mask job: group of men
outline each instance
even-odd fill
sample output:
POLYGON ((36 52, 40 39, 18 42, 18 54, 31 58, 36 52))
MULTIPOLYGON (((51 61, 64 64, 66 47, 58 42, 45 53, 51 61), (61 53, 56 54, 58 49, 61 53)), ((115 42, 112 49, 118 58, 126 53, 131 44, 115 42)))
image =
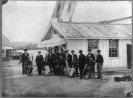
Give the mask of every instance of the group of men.
MULTIPOLYGON (((56 53, 52 53, 52 50, 50 49, 49 48, 48 53, 45 58, 45 60, 41 54, 41 51, 38 51, 38 55, 36 57, 36 63, 38 71, 38 74, 41 75, 42 75, 43 70, 47 70, 45 68, 45 66, 49 66, 50 74, 65 76, 63 75, 69 75, 70 78, 74 76, 79 76, 80 79, 85 78, 86 74, 88 73, 89 78, 95 78, 95 65, 97 65, 97 69, 98 75, 97 79, 102 79, 102 70, 103 60, 103 56, 99 53, 102 51, 98 50, 97 51, 98 55, 97 53, 96 59, 93 53, 90 52, 93 50, 89 49, 88 50, 88 54, 86 56, 84 55, 82 50, 79 50, 79 57, 75 54, 74 50, 72 50, 70 55, 69 52, 68 54, 69 50, 66 50, 62 53, 59 52, 59 49, 56 50, 56 53)), ((27 52, 25 53, 21 54, 23 55, 28 56, 27 52)), ((22 63, 22 68, 24 64, 25 63, 22 63)))
MULTIPOLYGON (((60 53, 58 49, 57 48, 56 53, 52 53, 52 50, 50 49, 47 51, 49 52, 47 56, 46 54, 47 61, 47 65, 48 65, 50 69, 50 73, 56 75, 61 75, 61 76, 65 75, 69 75, 70 78, 74 76, 79 76, 80 79, 84 78, 87 73, 89 73, 89 78, 95 78, 95 65, 97 64, 98 79, 102 79, 102 70, 103 60, 103 56, 99 53, 102 51, 98 50, 97 51, 98 55, 97 53, 96 59, 93 53, 90 52, 93 50, 89 49, 88 48, 88 52, 87 56, 84 55, 82 50, 79 50, 79 58, 74 52, 74 50, 71 51, 71 54, 67 53, 69 52, 69 50, 65 50, 64 53, 60 53)), ((40 74, 42 74, 42 70, 43 62, 46 60, 44 60, 42 55, 40 53, 41 53, 39 50, 39 55, 36 57, 36 61, 38 68, 38 72, 39 70, 40 74), (40 66, 42 67, 39 67, 40 66)), ((45 64, 44 65, 45 67, 45 64)))

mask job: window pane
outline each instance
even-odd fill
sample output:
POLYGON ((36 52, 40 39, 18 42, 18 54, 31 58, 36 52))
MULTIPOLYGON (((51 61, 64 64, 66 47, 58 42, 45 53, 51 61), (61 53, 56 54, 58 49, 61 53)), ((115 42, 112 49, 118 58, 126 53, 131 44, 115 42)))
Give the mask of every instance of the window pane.
POLYGON ((111 49, 109 49, 109 52, 111 52, 111 49))
POLYGON ((116 54, 117 53, 117 49, 115 49, 116 54))
POLYGON ((115 49, 112 49, 112 52, 115 52, 115 49))
POLYGON ((117 57, 117 53, 115 53, 115 57, 117 57))
POLYGON ((112 53, 112 57, 115 57, 114 53, 112 53))
POLYGON ((111 53, 109 53, 109 57, 111 57, 111 53))
POLYGON ((109 47, 118 48, 118 40, 116 39, 113 39, 109 40, 109 47))

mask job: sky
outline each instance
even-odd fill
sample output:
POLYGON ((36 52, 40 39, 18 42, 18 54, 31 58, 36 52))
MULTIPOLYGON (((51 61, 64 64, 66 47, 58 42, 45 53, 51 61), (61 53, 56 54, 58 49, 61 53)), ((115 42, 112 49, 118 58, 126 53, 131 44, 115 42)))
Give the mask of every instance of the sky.
MULTIPOLYGON (((57 1, 9 1, 9 2, 2 6, 2 32, 5 36, 9 38, 10 41, 25 42, 40 42, 47 28, 53 13, 56 2, 57 1)), ((75 11, 72 18, 72 22, 97 22, 105 20, 109 20, 126 17, 131 16, 132 16, 132 3, 128 1, 106 2, 90 1, 78 1, 75 11)))

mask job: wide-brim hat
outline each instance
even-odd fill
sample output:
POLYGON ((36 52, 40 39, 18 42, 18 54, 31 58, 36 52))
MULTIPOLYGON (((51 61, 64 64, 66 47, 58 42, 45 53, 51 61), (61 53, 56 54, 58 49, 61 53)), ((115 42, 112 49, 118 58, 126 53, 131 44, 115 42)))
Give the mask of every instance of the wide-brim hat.
POLYGON ((70 51, 73 52, 74 52, 74 50, 70 51))
POLYGON ((38 53, 41 53, 41 51, 38 51, 38 53))
POLYGON ((52 49, 47 50, 50 51, 52 51, 52 49))
POLYGON ((81 50, 79 50, 79 52, 84 52, 81 50))
POLYGON ((88 51, 92 51, 92 49, 88 49, 88 51))
POLYGON ((24 49, 24 51, 28 51, 28 49, 24 49))
POLYGON ((97 50, 97 52, 101 52, 101 50, 97 50))

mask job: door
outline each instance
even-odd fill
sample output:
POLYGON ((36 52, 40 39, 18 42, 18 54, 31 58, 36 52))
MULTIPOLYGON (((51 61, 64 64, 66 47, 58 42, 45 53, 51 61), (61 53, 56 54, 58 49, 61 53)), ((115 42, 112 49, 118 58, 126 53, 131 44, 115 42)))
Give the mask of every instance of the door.
POLYGON ((9 49, 6 49, 6 57, 9 57, 10 52, 9 49))
POLYGON ((128 44, 127 45, 127 68, 130 69, 131 69, 132 63, 132 45, 128 44))

